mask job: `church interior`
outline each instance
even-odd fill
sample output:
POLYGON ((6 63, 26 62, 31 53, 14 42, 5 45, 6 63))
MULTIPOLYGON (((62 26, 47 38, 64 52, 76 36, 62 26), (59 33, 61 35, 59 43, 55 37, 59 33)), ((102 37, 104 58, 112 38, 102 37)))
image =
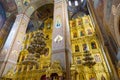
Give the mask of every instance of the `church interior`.
POLYGON ((0 0, 0 80, 120 80, 120 0, 0 0))

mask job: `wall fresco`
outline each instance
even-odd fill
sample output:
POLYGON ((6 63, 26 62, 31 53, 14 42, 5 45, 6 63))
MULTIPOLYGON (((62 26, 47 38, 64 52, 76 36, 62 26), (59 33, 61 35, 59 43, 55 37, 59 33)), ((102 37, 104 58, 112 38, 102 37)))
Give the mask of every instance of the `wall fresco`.
POLYGON ((98 15, 101 20, 103 20, 104 16, 104 9, 105 1, 107 0, 94 0, 94 7, 97 15, 98 15))
POLYGON ((5 22, 6 18, 6 16, 5 11, 1 3, 0 4, 0 30, 5 22))

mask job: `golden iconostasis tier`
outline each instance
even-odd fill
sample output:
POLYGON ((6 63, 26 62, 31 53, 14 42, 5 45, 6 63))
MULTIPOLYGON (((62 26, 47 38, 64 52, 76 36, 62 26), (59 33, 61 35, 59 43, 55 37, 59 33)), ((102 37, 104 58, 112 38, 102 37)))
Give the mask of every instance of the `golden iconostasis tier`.
MULTIPOLYGON (((70 28, 71 42, 72 48, 71 46, 72 52, 72 64, 71 69, 73 69, 78 73, 75 78, 75 80, 91 80, 95 79, 97 80, 101 80, 101 78, 103 78, 107 80, 109 80, 109 77, 108 68, 105 61, 101 47, 101 46, 97 37, 96 34, 94 25, 93 25, 89 15, 84 15, 86 16, 81 17, 71 20, 70 21, 70 28)), ((73 75, 73 70, 71 72, 73 75)), ((74 75, 72 77, 74 80, 74 75)))

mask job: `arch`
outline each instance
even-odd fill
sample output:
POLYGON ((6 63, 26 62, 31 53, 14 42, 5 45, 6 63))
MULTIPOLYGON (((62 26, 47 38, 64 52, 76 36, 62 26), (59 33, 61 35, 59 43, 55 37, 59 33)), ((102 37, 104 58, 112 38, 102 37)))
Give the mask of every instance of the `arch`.
POLYGON ((39 0, 35 2, 25 10, 25 14, 29 17, 32 15, 35 10, 36 10, 40 7, 47 4, 53 4, 53 0, 49 0, 45 1, 43 0, 39 1, 39 0))
POLYGON ((120 48, 120 33, 119 29, 120 25, 119 27, 120 21, 119 23, 120 19, 120 2, 116 9, 116 15, 114 15, 114 25, 115 33, 118 45, 120 48))

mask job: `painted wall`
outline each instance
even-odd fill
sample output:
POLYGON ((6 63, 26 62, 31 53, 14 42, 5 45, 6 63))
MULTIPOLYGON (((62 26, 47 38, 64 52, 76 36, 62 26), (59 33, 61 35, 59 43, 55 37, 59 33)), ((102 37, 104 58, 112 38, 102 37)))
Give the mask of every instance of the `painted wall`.
POLYGON ((6 18, 5 8, 4 10, 2 3, 0 3, 0 30, 5 22, 6 18))

